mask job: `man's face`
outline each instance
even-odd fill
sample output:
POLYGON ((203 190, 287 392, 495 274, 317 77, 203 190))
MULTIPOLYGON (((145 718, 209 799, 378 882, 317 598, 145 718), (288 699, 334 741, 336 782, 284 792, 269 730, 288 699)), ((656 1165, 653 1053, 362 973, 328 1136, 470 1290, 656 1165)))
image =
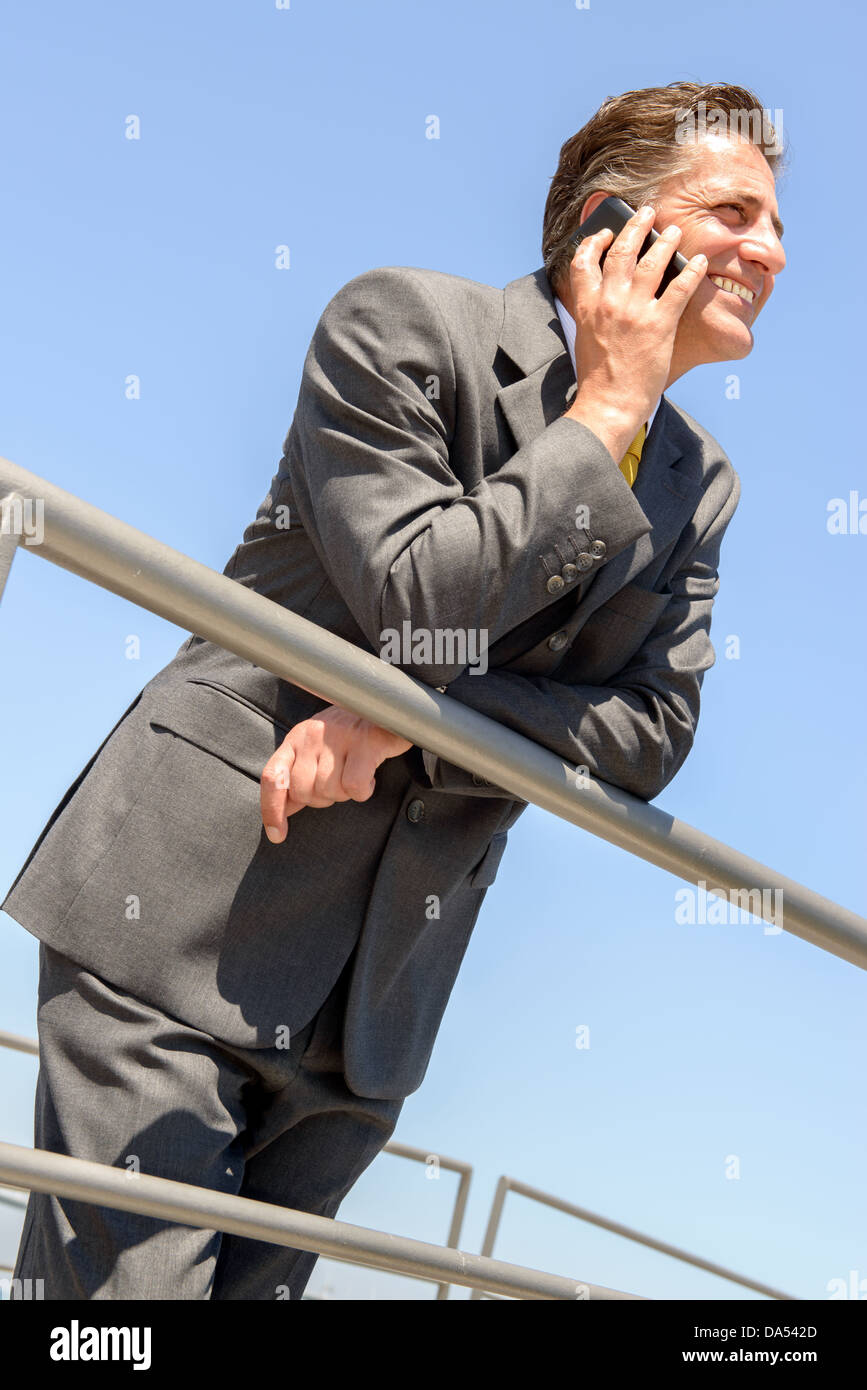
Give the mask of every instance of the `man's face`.
POLYGON ((698 364, 746 357, 754 345, 752 325, 771 294, 776 278, 785 265, 773 174, 759 148, 745 139, 714 135, 697 142, 689 168, 665 182, 656 201, 655 230, 660 231, 673 222, 683 231, 677 249, 687 259, 701 251, 708 257, 708 272, 680 318, 672 360, 672 370, 676 377, 698 364), (752 301, 717 283, 723 278, 737 282, 753 294, 752 301))

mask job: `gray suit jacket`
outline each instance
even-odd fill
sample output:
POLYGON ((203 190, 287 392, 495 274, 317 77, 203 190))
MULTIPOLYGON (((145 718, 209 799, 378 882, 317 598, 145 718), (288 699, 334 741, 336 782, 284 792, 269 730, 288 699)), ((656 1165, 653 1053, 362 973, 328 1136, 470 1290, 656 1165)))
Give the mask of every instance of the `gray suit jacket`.
MULTIPOLYGON (((564 415, 575 376, 543 268, 501 289, 424 269, 387 267, 359 275, 335 294, 319 320, 305 362, 297 408, 270 491, 224 570, 230 577, 377 655, 385 629, 484 630, 489 644, 484 675, 445 659, 403 664, 409 672, 641 798, 654 798, 681 766, 694 740, 703 674, 715 660, 708 634, 722 537, 738 500, 738 478, 716 441, 663 396, 633 491, 595 434, 564 415)), ((243 1046, 272 1047, 279 1028, 300 1029, 320 1007, 347 961, 352 969, 343 1040, 347 1081, 359 1095, 405 1096, 419 1087, 468 941, 512 826, 527 804, 421 749, 385 761, 371 800, 298 813, 282 846, 268 843, 259 818, 258 783, 263 765, 289 729, 327 703, 194 635, 137 697, 56 808, 2 906, 27 929, 116 985, 218 1038, 243 1046)))

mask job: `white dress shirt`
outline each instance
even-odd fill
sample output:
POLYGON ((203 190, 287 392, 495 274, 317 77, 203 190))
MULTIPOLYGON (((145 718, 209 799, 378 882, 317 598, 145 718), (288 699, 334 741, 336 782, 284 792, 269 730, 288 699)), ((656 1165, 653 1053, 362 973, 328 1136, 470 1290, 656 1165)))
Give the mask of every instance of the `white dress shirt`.
MULTIPOLYGON (((573 367, 576 371, 575 347, 576 324, 574 319, 559 298, 555 295, 554 300, 564 332, 573 367)), ((651 428, 661 400, 661 395, 649 416, 647 424, 647 435, 649 436, 651 428)))

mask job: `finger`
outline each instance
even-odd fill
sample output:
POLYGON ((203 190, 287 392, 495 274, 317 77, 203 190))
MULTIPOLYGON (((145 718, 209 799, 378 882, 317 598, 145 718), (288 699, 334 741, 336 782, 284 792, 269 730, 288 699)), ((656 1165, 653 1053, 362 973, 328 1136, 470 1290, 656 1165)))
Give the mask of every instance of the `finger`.
POLYGON ((381 760, 372 755, 369 748, 359 747, 350 749, 345 762, 342 779, 343 788, 349 798, 361 802, 368 800, 375 790, 375 771, 381 760))
POLYGON ((601 281, 602 272, 600 264, 601 256, 614 239, 615 233, 611 228, 605 228, 583 239, 577 249, 570 265, 570 273, 577 289, 585 288, 589 285, 598 285, 601 281))
POLYGON ((263 770, 260 782, 260 802, 263 825, 270 840, 275 843, 281 842, 285 835, 285 809, 288 789, 291 783, 295 752, 291 744, 285 741, 280 749, 276 751, 263 770))
POLYGON ((312 748, 304 741, 295 749, 295 759, 292 769, 289 799, 300 805, 313 804, 316 799, 315 784, 318 771, 319 749, 312 748))
POLYGON ((301 811, 307 809, 322 809, 335 804, 331 801, 317 798, 309 802, 297 802, 290 798, 286 802, 286 817, 289 818, 301 811))
POLYGON ((660 234, 635 265, 635 271, 641 270, 661 273, 671 259, 681 237, 681 230, 675 222, 671 222, 660 234))
POLYGON ((647 205, 638 210, 623 226, 607 253, 604 274, 610 278, 632 278, 639 252, 653 224, 655 212, 652 206, 647 205))
POLYGON ((306 805, 316 809, 322 809, 330 806, 339 798, 327 790, 333 767, 333 755, 326 745, 318 746, 310 741, 308 734, 301 746, 296 748, 291 777, 290 796, 286 799, 299 809, 306 805))
POLYGON ((663 274, 677 247, 681 237, 681 229, 674 224, 669 224, 637 262, 635 274, 637 279, 643 282, 648 291, 655 291, 661 281, 663 274))
POLYGON ((330 748, 326 742, 319 751, 317 769, 312 789, 313 801, 309 804, 329 805, 350 799, 342 784, 345 754, 330 748))
POLYGON ((672 280, 658 300, 658 304, 673 312, 675 317, 679 318, 705 276, 708 265, 707 257, 701 253, 697 253, 687 263, 686 267, 672 280))

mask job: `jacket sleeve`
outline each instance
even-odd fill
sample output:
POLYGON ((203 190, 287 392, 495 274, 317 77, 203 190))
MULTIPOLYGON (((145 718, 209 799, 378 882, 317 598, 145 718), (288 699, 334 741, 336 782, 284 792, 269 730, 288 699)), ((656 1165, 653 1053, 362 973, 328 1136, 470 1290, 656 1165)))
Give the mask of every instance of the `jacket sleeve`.
MULTIPOLYGON (((487 646, 554 601, 547 580, 562 567, 555 548, 568 555, 599 537, 605 555, 572 581, 584 580, 651 528, 648 520, 601 440, 581 423, 561 415, 484 479, 465 491, 460 475, 478 477, 482 461, 455 458, 455 433, 461 375, 479 371, 468 364, 472 347, 462 340, 462 366, 458 366, 447 324, 431 290, 413 270, 390 266, 357 276, 334 295, 320 318, 305 361, 297 408, 285 446, 293 491, 300 517, 324 568, 374 650, 382 656, 386 632, 401 632, 407 619, 414 630, 474 633, 480 646, 487 646), (586 505, 593 531, 576 531, 576 505, 586 505)), ((468 661, 436 660, 394 661, 426 684, 440 686, 457 679, 468 661)))
MULTIPOLYGON (((597 778, 647 801, 658 795, 679 770, 692 746, 699 715, 701 683, 705 672, 716 660, 709 634, 713 601, 719 587, 718 567, 721 539, 739 501, 740 483, 732 469, 732 487, 724 503, 670 583, 672 597, 642 646, 616 677, 601 687, 566 683, 550 677, 530 676, 494 669, 482 675, 465 673, 449 686, 447 694, 520 733, 597 778)), ((458 794, 507 797, 511 794, 422 749, 426 780, 421 784, 458 794)))

